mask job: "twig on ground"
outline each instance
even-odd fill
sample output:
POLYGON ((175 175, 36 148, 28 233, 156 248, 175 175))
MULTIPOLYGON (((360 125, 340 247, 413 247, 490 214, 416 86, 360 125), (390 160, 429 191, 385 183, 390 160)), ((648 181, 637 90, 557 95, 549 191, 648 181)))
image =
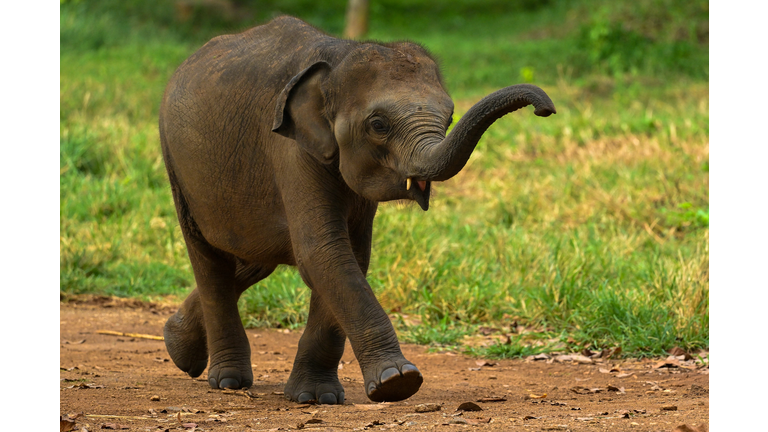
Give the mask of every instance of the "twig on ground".
POLYGON ((137 338, 157 340, 164 340, 164 336, 159 336, 143 334, 118 332, 106 330, 99 330, 95 333, 101 334, 117 336, 137 338))

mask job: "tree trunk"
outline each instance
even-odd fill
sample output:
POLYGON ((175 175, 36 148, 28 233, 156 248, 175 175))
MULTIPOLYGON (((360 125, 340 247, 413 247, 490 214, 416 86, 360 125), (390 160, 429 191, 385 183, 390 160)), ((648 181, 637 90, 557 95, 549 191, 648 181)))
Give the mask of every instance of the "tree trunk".
POLYGON ((368 27, 368 0, 349 0, 346 15, 346 25, 343 37, 351 39, 356 39, 362 37, 367 33, 368 27))

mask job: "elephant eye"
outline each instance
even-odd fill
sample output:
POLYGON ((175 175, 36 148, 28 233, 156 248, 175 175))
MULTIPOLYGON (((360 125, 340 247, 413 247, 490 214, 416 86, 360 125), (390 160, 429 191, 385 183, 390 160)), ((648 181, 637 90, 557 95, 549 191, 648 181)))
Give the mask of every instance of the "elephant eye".
POLYGON ((379 118, 375 118, 370 121, 370 126, 373 131, 379 134, 386 134, 389 130, 389 126, 385 119, 379 118))

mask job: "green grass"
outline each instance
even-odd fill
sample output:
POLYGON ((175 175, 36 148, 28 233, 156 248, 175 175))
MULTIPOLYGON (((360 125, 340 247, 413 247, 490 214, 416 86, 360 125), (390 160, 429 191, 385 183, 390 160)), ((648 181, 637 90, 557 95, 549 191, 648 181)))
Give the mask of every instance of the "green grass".
MULTIPOLYGON (((708 11, 706 2, 685 3, 660 0, 633 2, 498 1, 494 0, 443 2, 390 0, 371 2, 370 38, 381 40, 410 39, 422 43, 440 59, 447 86, 457 105, 457 118, 486 93, 517 82, 533 82, 548 91, 559 113, 543 120, 527 109, 501 119, 487 132, 462 174, 436 187, 429 213, 410 203, 383 203, 377 216, 369 280, 403 340, 487 356, 512 357, 546 351, 621 346, 626 356, 659 355, 676 345, 693 350, 709 346, 709 191, 708 11), (482 326, 494 328, 497 339, 477 336, 482 326), (520 333, 512 327, 520 325, 530 330, 520 333)), ((213 36, 240 30, 281 13, 294 14, 335 35, 342 32, 345 1, 326 2, 323 6, 304 0, 262 2, 240 14, 251 18, 233 22, 213 11, 197 10, 181 23, 172 2, 107 2, 70 0, 61 5, 60 240, 61 294, 93 293, 154 299, 182 299, 194 284, 159 150, 157 111, 164 86, 178 64, 213 36)), ((309 292, 294 269, 280 268, 270 277, 245 293, 240 302, 244 324, 251 326, 300 327, 306 319, 309 292)))

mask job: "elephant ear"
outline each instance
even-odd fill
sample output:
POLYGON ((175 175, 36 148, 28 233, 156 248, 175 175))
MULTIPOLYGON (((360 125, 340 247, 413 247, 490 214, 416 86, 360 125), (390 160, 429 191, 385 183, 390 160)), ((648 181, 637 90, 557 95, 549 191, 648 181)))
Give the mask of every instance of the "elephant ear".
POLYGON ((288 138, 293 139, 306 151, 323 163, 330 163, 335 157, 338 147, 329 121, 325 115, 325 100, 321 86, 331 70, 330 64, 320 61, 303 70, 291 79, 278 97, 275 109, 275 116, 272 131, 288 138))

